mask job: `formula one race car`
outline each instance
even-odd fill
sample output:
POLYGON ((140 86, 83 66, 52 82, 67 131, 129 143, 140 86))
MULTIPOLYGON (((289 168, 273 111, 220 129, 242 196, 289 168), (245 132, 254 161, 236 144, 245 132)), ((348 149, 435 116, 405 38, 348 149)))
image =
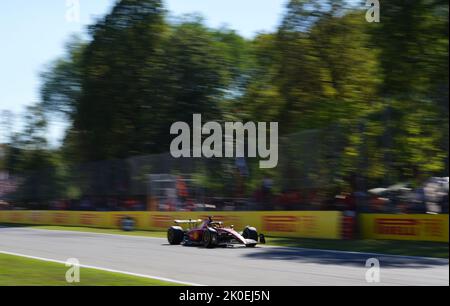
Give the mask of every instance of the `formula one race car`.
POLYGON ((224 227, 222 222, 217 221, 213 221, 212 216, 205 220, 174 220, 176 226, 171 226, 168 230, 168 242, 172 245, 177 245, 182 244, 188 246, 188 245, 203 246, 209 248, 220 246, 227 246, 239 244, 248 247, 255 247, 259 240, 260 243, 265 243, 265 238, 263 234, 258 235, 257 231, 254 227, 247 226, 241 234, 234 230, 233 226, 229 227, 224 227), (184 223, 189 228, 185 230, 181 227, 184 223))

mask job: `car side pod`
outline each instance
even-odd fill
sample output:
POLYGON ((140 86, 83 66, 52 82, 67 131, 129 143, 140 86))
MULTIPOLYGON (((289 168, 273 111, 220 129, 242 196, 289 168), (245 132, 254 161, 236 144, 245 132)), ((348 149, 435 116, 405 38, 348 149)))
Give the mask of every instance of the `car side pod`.
POLYGON ((261 244, 265 244, 266 242, 266 240, 264 234, 259 234, 259 241, 261 244))

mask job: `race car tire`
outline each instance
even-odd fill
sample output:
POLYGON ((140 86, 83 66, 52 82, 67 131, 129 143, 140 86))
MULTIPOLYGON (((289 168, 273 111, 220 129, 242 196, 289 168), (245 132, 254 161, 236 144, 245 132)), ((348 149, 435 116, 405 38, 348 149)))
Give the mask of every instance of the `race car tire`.
POLYGON ((168 241, 171 245, 180 245, 183 240, 184 236, 184 232, 182 228, 177 226, 173 226, 169 228, 168 231, 167 235, 168 241))
POLYGON ((251 239, 257 241, 258 241, 258 234, 256 228, 252 227, 246 227, 243 232, 242 236, 246 239, 251 239))
POLYGON ((205 231, 203 234, 202 240, 204 247, 208 248, 212 248, 216 245, 217 241, 217 232, 216 232, 212 230, 205 230, 205 231))

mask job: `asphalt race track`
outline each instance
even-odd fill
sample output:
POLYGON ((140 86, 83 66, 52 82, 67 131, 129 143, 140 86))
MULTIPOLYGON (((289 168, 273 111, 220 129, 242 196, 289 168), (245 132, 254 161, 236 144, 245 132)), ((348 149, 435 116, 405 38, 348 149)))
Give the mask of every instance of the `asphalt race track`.
POLYGON ((82 265, 86 265, 166 278, 202 285, 236 286, 245 285, 444 285, 449 286, 449 263, 447 259, 438 259, 379 255, 264 246, 252 249, 239 247, 214 249, 207 249, 195 247, 170 246, 165 239, 62 231, 54 231, 33 229, 25 228, 0 228, 0 251, 9 252, 55 260, 64 261, 70 258, 77 258, 82 265), (365 265, 367 259, 372 257, 379 259, 381 268, 381 282, 377 284, 366 282, 365 276, 367 269, 365 265))

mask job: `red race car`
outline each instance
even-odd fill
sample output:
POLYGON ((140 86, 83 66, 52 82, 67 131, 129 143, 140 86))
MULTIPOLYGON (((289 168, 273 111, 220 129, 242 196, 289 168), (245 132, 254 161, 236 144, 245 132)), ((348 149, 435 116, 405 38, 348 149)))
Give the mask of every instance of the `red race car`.
POLYGON ((258 235, 257 230, 253 227, 248 226, 240 233, 234 230, 233 226, 229 227, 224 227, 222 222, 214 221, 211 216, 204 220, 174 220, 176 226, 171 226, 168 230, 168 242, 172 245, 179 245, 181 244, 187 246, 191 245, 198 246, 203 246, 209 248, 220 246, 243 245, 247 247, 255 247, 258 242, 258 238, 260 243, 265 243, 265 238, 263 234, 258 235), (183 229, 180 225, 184 224, 187 225, 188 229, 183 229))

